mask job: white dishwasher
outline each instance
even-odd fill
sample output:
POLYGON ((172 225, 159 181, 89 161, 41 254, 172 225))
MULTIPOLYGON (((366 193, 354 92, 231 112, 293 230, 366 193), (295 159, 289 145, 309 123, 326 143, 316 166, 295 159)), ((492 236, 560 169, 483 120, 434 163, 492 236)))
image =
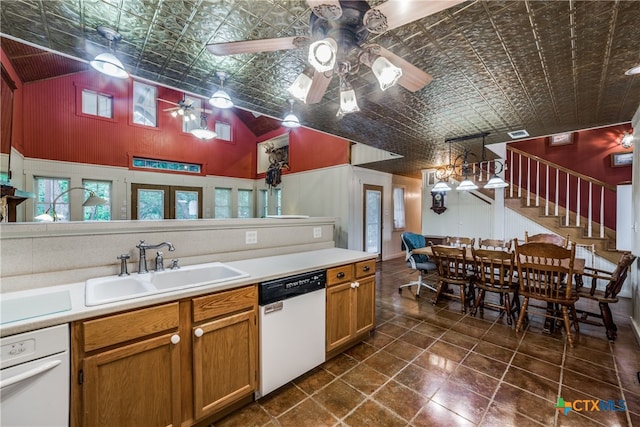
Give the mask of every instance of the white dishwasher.
POLYGON ((0 338, 1 355, 0 360, 0 426, 5 427, 15 426, 26 427, 60 427, 69 425, 70 368, 69 363, 69 326, 65 324, 0 338))
POLYGON ((325 362, 326 270, 320 270, 261 283, 259 287, 259 319, 260 379, 256 399, 263 396, 319 365, 325 362))

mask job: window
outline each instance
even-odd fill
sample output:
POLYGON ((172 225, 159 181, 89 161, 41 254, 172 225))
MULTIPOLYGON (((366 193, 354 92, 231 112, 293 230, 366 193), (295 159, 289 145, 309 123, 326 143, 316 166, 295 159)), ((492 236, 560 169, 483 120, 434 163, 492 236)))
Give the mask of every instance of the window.
POLYGON ((220 122, 216 121, 215 126, 216 139, 221 140, 227 141, 231 141, 231 128, 230 124, 220 122))
POLYGON ((191 105, 193 108, 188 112, 181 116, 183 120, 183 132, 188 133, 192 130, 200 127, 200 112, 199 112, 202 107, 202 100, 196 98, 185 96, 184 101, 186 105, 191 105))
MULTIPOLYGON (((106 205, 88 206, 83 206, 83 220, 107 221, 111 220, 110 204, 112 183, 109 181, 105 181, 83 180, 83 187, 93 192, 98 196, 110 202, 106 205)), ((89 193, 85 191, 85 201, 89 194, 89 193)))
POLYGON ((214 218, 231 218, 232 214, 231 207, 232 209, 231 198, 231 189, 227 188, 215 188, 215 201, 214 218))
POLYGON ((98 116, 100 117, 113 118, 113 98, 114 97, 86 89, 82 89, 82 113, 84 114, 98 116))
POLYGON ((249 218, 253 217, 253 197, 252 190, 248 190, 238 189, 238 218, 249 218))
POLYGON ((258 199, 258 212, 261 217, 265 217, 271 215, 282 215, 281 200, 281 189, 273 189, 269 190, 259 190, 258 199))
POLYGON ((404 187, 393 187, 393 196, 394 214, 393 218, 394 224, 394 229, 405 229, 405 212, 404 191, 404 187))
POLYGON ((157 88, 134 80, 133 85, 133 123, 152 127, 156 127, 157 123, 157 104, 156 102, 157 88))
POLYGON ((56 178, 36 177, 37 197, 35 208, 35 217, 46 213, 60 221, 69 219, 69 204, 68 193, 65 194, 56 201, 55 208, 52 202, 59 196, 70 188, 70 180, 66 178, 56 178))
POLYGON ((196 191, 188 191, 180 190, 175 192, 175 219, 197 219, 199 212, 199 193, 196 191))

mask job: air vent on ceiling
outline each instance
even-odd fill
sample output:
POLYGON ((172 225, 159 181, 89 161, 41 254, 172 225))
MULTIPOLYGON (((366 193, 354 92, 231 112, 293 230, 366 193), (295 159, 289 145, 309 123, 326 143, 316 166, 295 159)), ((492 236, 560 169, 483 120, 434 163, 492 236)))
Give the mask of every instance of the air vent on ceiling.
POLYGON ((508 132, 508 134, 512 139, 516 139, 525 137, 529 136, 528 132, 525 130, 518 130, 516 131, 508 132))

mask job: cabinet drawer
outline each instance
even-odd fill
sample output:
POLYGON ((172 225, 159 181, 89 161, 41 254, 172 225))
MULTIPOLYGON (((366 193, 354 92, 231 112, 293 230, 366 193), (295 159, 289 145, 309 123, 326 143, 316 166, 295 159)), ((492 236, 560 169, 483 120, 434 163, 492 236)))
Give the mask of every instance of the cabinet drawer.
POLYGON ((355 270, 356 278, 359 278, 369 276, 375 273, 376 263, 375 259, 371 259, 373 260, 369 260, 356 263, 355 270))
POLYGON ((192 299, 193 309, 193 322, 199 322, 208 319, 250 308, 257 306, 257 288, 254 284, 253 286, 244 287, 237 289, 225 291, 201 297, 192 299))
POLYGON ((179 321, 179 304, 177 302, 138 310, 82 322, 83 329, 84 349, 87 352, 164 331, 177 328, 179 321))
POLYGON ((350 264, 342 266, 333 268, 327 270, 327 286, 329 286, 353 280, 353 265, 350 264))

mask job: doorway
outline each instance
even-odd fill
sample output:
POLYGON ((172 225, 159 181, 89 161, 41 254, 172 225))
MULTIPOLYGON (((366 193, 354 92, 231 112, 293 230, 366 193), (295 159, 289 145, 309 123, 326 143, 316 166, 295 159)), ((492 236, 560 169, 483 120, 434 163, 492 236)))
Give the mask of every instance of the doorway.
POLYGON ((383 187, 379 186, 364 184, 363 189, 363 244, 364 251, 368 253, 374 253, 378 255, 378 261, 382 256, 382 229, 383 225, 382 216, 383 187))
POLYGON ((195 219, 202 218, 202 187, 194 187, 170 186, 147 184, 140 184, 132 183, 131 186, 131 219, 148 220, 171 219, 195 219))

